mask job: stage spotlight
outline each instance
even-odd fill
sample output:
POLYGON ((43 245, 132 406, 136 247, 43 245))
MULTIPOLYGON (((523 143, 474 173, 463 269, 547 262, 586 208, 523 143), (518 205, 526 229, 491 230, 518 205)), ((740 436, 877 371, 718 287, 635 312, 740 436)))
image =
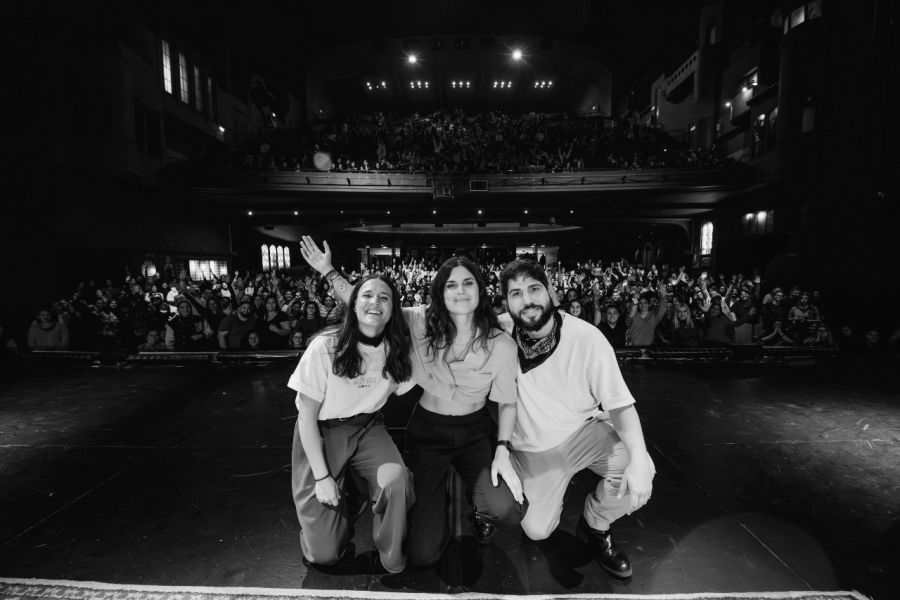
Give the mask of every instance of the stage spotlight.
POLYGON ((414 64, 416 63, 418 59, 416 55, 414 54, 410 54, 407 59, 410 64, 414 64))
POLYGON ((252 210, 248 210, 247 212, 248 216, 253 216, 253 212, 252 210))
POLYGON ((512 58, 515 60, 521 60, 523 56, 522 51, 519 49, 514 49, 512 53, 512 58))
POLYGON ((296 209, 294 212, 293 210, 293 215, 296 216, 298 216, 299 213, 296 209))

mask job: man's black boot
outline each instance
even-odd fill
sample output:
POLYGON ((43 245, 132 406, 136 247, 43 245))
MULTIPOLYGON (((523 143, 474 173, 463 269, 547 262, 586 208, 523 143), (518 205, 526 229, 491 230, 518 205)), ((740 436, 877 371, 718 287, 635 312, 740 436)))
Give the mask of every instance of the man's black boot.
POLYGON ((589 545, 595 558, 602 568, 615 577, 620 578, 629 578, 632 574, 632 569, 628 557, 622 552, 617 549, 611 537, 610 531, 600 531, 590 527, 582 515, 577 525, 577 535, 589 545))
POLYGON ((472 516, 472 526, 474 537, 479 544, 486 545, 493 543, 496 533, 496 528, 491 520, 476 512, 472 516))

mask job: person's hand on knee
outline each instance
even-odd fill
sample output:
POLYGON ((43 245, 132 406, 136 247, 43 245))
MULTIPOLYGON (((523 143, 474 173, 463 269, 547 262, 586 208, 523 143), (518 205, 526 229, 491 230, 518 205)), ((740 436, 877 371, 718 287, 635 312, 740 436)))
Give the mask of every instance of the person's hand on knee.
POLYGON ((315 489, 317 500, 324 505, 337 507, 340 501, 340 491, 336 482, 330 475, 316 483, 315 489))

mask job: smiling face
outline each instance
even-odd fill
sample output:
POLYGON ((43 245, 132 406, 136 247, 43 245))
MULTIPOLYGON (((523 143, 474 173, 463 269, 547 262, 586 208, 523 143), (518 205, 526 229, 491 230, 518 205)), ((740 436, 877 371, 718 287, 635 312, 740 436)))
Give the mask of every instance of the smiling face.
POLYGON ((443 296, 448 312, 452 314, 470 314, 474 312, 478 304, 479 290, 475 277, 468 269, 462 266, 454 266, 444 286, 443 296))
POLYGON ((614 305, 606 308, 606 317, 608 324, 614 328, 619 319, 620 313, 618 309, 614 305))
POLYGON ((581 304, 577 301, 572 301, 569 306, 569 311, 568 311, 571 315, 576 317, 580 317, 582 313, 582 308, 581 304))
POLYGON ((552 316, 552 304, 549 292, 542 282, 527 275, 510 280, 507 284, 507 299, 510 315, 516 324, 524 330, 530 332, 536 332, 542 329, 550 320, 552 316))
POLYGON ((371 279, 361 284, 354 308, 360 331, 366 335, 372 337, 380 334, 390 319, 393 307, 392 293, 387 284, 379 279, 371 279))

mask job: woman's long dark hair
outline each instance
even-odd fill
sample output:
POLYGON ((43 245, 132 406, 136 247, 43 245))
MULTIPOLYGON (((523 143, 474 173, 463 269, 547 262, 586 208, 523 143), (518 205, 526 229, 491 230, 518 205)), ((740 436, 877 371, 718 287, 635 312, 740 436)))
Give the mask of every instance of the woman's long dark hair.
POLYGON ((455 256, 444 262, 435 275, 431 285, 431 293, 432 301, 426 312, 426 330, 425 335, 429 340, 429 351, 433 357, 437 357, 438 351, 449 347, 453 342, 458 332, 444 301, 444 289, 453 269, 458 266, 463 267, 471 273, 478 287, 478 301, 473 316, 473 322, 476 332, 473 347, 478 343, 486 352, 488 348, 488 340, 502 332, 497 317, 492 308, 491 300, 487 294, 485 282, 477 265, 467 257, 455 256))
POLYGON ((336 338, 335 357, 333 363, 333 373, 339 377, 355 378, 361 374, 362 358, 357 347, 360 337, 358 321, 355 308, 360 288, 366 282, 372 279, 378 279, 385 283, 391 292, 392 302, 391 316, 384 329, 384 341, 388 350, 382 375, 389 376, 397 383, 409 380, 412 373, 412 366, 410 358, 410 336, 408 327, 401 312, 399 292, 393 282, 384 275, 372 275, 361 279, 354 285, 342 323, 334 334, 336 338))

